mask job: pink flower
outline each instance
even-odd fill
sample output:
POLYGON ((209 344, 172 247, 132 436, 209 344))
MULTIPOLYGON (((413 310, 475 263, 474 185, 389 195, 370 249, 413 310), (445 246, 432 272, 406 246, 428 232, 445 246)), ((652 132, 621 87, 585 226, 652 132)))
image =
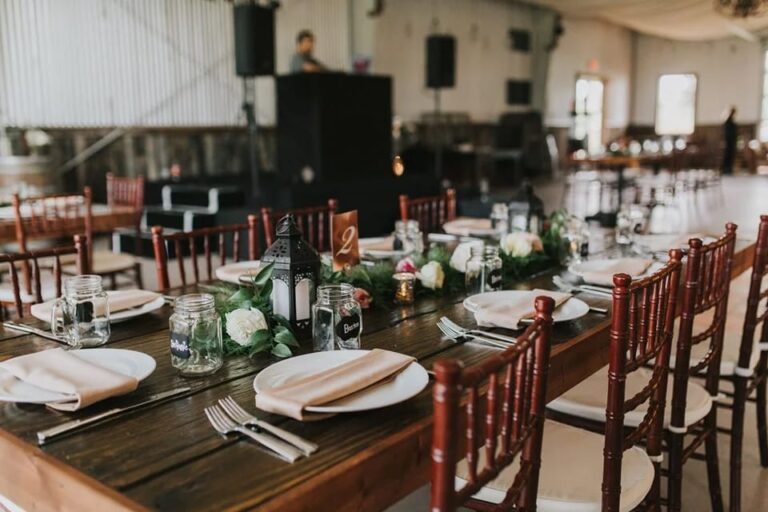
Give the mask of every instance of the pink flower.
POLYGON ((411 257, 406 257, 398 262, 395 267, 395 271, 398 272, 416 273, 418 270, 411 257))
POLYGON ((355 288, 353 296, 355 300, 359 303, 362 309, 368 309, 373 299, 368 291, 362 288, 355 288))

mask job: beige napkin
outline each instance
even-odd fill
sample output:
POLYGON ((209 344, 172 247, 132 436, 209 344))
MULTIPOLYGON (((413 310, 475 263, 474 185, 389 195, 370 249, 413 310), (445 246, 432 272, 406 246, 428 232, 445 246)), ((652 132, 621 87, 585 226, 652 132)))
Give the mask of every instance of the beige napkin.
POLYGON ((554 299, 556 308, 571 298, 572 294, 548 290, 535 289, 512 299, 505 299, 499 303, 491 304, 481 307, 475 312, 475 318, 478 325, 488 327, 500 327, 512 329, 518 329, 521 320, 534 317, 535 313, 535 298, 539 296, 547 296, 554 299))
POLYGON ((586 283, 605 286, 613 286, 613 275, 619 273, 625 273, 631 276, 637 276, 641 275, 646 271, 653 261, 652 259, 636 258, 621 258, 612 260, 599 270, 589 271, 583 272, 581 276, 586 283))
MULTIPOLYGON (((139 307, 155 300, 162 295, 158 293, 145 290, 131 289, 133 290, 122 290, 110 292, 108 300, 110 314, 139 307)), ((34 317, 50 321, 54 301, 49 301, 32 305, 31 312, 34 317)), ((102 314, 97 309, 96 314, 102 314)))
POLYGON ((363 356, 324 371, 304 377, 288 383, 259 393, 256 397, 256 407, 263 410, 291 417, 301 421, 307 419, 307 414, 304 410, 305 407, 326 404, 349 395, 376 384, 405 368, 416 359, 409 356, 385 350, 375 349, 363 356))
POLYGON ((476 232, 483 232, 491 229, 492 225, 490 219, 486 218, 481 218, 461 217, 451 221, 449 221, 444 224, 443 229, 446 233, 455 235, 468 236, 476 232))
POLYGON ((394 236, 390 236, 378 239, 359 239, 359 247, 363 252, 368 251, 392 251, 394 243, 394 236))
POLYGON ((0 363, 0 367, 22 381, 47 390, 72 395, 72 400, 67 402, 46 404, 52 408, 63 411, 76 411, 106 398, 125 394, 135 390, 139 383, 138 379, 120 374, 81 359, 59 348, 17 357, 0 363))

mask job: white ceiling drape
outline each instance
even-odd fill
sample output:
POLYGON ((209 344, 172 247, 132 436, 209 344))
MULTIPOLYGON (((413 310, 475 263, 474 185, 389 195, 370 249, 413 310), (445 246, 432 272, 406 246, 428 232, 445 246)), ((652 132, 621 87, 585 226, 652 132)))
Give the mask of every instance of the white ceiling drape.
POLYGON ((567 16, 597 18, 629 28, 636 31, 670 39, 695 41, 708 40, 734 36, 756 40, 755 33, 768 27, 768 13, 760 16, 738 19, 721 15, 715 9, 713 0, 527 0, 531 3, 550 7, 567 16))

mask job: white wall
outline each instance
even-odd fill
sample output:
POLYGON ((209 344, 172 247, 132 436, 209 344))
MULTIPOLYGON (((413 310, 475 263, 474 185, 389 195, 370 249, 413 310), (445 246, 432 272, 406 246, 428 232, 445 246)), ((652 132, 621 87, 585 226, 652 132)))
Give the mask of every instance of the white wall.
POLYGON ((632 61, 632 33, 628 30, 615 25, 595 20, 575 19, 564 18, 563 23, 565 31, 551 57, 549 76, 547 87, 547 109, 545 121, 549 127, 570 127, 572 118, 569 113, 572 108, 576 76, 582 72, 592 72, 606 79, 604 126, 608 128, 624 128, 629 123, 630 115, 632 61), (593 58, 597 65, 597 69, 590 69, 590 62, 593 58))
POLYGON ((760 43, 734 38, 705 42, 678 42, 637 34, 636 47, 636 70, 634 83, 633 124, 654 125, 657 79, 663 73, 692 72, 698 75, 696 125, 717 124, 724 121, 723 113, 731 104, 738 108, 737 120, 744 122, 758 122, 760 115, 760 95, 762 88, 763 56, 760 43))
POLYGON ((394 85, 394 112, 406 120, 417 120, 422 113, 433 111, 433 92, 425 87, 425 39, 432 31, 432 19, 438 19, 437 32, 452 34, 457 38, 456 87, 442 90, 442 107, 444 111, 469 113, 473 121, 496 121, 502 112, 512 110, 505 102, 507 79, 528 79, 531 75, 530 53, 515 52, 509 47, 508 30, 512 28, 531 29, 533 9, 501 0, 444 0, 437 2, 430 0, 388 0, 382 15, 375 22, 373 69, 375 73, 392 75, 394 85))

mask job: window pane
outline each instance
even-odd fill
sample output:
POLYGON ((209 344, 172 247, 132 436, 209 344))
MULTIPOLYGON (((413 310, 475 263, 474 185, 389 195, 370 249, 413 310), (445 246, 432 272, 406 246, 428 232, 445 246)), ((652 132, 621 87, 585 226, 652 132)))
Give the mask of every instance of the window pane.
POLYGON ((656 111, 656 121, 655 130, 658 135, 685 135, 693 133, 695 124, 696 93, 697 79, 694 74, 667 74, 660 77, 658 83, 656 111))

